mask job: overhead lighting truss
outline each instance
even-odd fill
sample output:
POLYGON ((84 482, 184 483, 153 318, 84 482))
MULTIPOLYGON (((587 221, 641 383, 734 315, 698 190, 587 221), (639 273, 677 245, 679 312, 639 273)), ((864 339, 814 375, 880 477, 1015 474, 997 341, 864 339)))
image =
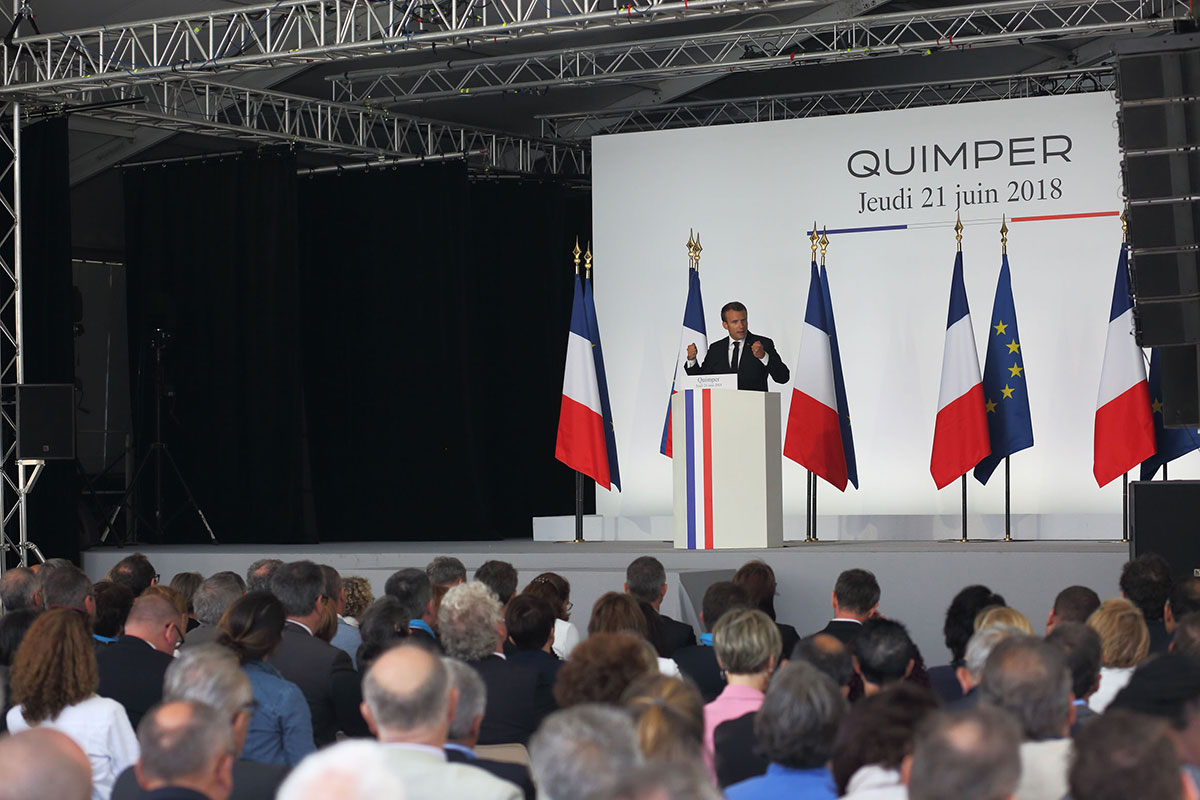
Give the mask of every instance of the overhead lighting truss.
POLYGON ((1177 0, 1015 0, 978 5, 873 15, 828 21, 792 24, 526 53, 428 63, 413 66, 356 71, 330 77, 333 99, 345 102, 368 102, 385 106, 414 101, 574 86, 772 69, 786 66, 967 49, 1018 43, 1023 44, 1163 30, 1188 14, 1188 3, 1177 0))

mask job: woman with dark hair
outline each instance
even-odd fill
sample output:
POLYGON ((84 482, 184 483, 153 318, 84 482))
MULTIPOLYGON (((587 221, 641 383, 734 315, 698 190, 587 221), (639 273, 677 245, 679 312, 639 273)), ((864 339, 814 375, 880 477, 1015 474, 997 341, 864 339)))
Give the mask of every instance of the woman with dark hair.
POLYGON ((833 743, 833 755, 830 764, 839 797, 861 800, 906 800, 907 794, 900 775, 901 762, 911 753, 917 728, 928 715, 938 710, 938 699, 931 691, 908 682, 899 682, 855 703, 843 719, 833 743))
MULTIPOLYGON (((394 596, 385 595, 373 603, 361 616, 359 630, 362 637, 362 643, 357 651, 356 658, 360 674, 365 675, 378 657, 387 650, 408 638, 409 634, 410 615, 402 602, 394 596)), ((423 636, 420 641, 431 641, 423 636)))
POLYGON ((553 692, 556 703, 560 709, 586 703, 600 703, 619 705, 626 690, 640 677, 656 674, 657 663, 653 648, 639 635, 629 632, 592 634, 578 646, 560 670, 553 692))
POLYGON ((77 610, 63 608, 46 611, 34 621, 17 650, 11 669, 11 681, 14 706, 7 714, 8 731, 15 733, 34 727, 44 727, 60 731, 75 741, 88 757, 92 770, 92 800, 108 800, 118 775, 137 761, 139 754, 138 742, 123 706, 114 700, 96 695, 99 683, 98 670, 87 615, 77 610))
POLYGON ((1006 606, 1005 599, 984 585, 972 585, 964 588, 956 594, 947 610, 943 630, 945 643, 951 654, 951 662, 947 665, 930 668, 928 674, 930 685, 944 704, 962 698, 963 692, 956 676, 956 669, 964 665, 965 653, 968 642, 975 631, 975 620, 980 611, 990 606, 1006 606))
POLYGON ((763 611, 776 625, 781 636, 783 658, 790 658, 793 650, 800 639, 799 634, 793 626, 779 623, 776 616, 774 598, 777 593, 777 583, 774 571, 765 561, 755 560, 746 563, 735 572, 732 582, 745 588, 749 596, 751 607, 763 611))
POLYGON ((647 618, 647 614, 642 610, 641 603, 628 594, 617 592, 608 592, 599 598, 593 608, 588 627, 588 634, 625 632, 636 634, 648 642, 655 650, 660 672, 665 675, 679 676, 680 671, 674 659, 662 657, 662 628, 651 631, 647 618))
POLYGON ((93 635, 98 649, 116 642, 123 632, 125 623, 134 602, 134 598, 130 589, 120 584, 105 580, 94 584, 93 589, 96 610, 93 622, 93 635))
POLYGON ((287 617, 283 605, 274 595, 265 591, 252 591, 236 600, 226 611, 218 623, 220 633, 216 641, 236 654, 252 686, 255 706, 241 758, 262 763, 293 766, 315 750, 310 709, 300 688, 284 678, 266 660, 280 645, 287 617))
POLYGON ((180 593, 186 603, 186 611, 188 619, 187 628, 189 632, 200 624, 194 615, 193 597, 196 591, 203 582, 205 577, 200 572, 179 572, 170 580, 169 587, 180 593))
POLYGON ((549 603, 556 613, 552 651, 561 659, 566 660, 581 638, 578 629, 570 620, 573 605, 570 601, 570 583, 562 576, 552 572, 537 575, 525 588, 522 593, 537 596, 549 603))

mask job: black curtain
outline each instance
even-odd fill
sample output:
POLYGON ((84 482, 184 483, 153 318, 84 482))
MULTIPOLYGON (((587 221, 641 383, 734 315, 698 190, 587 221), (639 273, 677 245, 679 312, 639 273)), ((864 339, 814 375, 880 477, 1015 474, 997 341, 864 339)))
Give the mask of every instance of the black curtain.
MULTIPOLYGON (((125 175, 130 357, 139 463, 147 463, 135 487, 143 519, 153 515, 157 459, 147 446, 154 441, 156 402, 162 410, 162 437, 220 542, 299 542, 313 539, 303 522, 303 447, 302 356, 297 259, 296 164, 290 155, 270 153, 198 164, 176 164, 129 170, 125 175), (161 381, 155 364, 161 354, 161 381)), ((169 462, 162 464, 165 543, 202 541, 207 538, 169 462)), ((154 524, 139 528, 140 541, 153 541, 154 524)))

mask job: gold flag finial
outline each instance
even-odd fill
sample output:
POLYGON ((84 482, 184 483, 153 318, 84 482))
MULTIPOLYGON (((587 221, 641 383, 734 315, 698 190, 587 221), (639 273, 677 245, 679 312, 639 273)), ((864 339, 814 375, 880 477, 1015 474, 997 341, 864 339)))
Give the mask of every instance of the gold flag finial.
POLYGON ((819 236, 817 232, 817 223, 815 220, 810 237, 812 254, 812 260, 815 261, 818 248, 819 236))
POLYGON ((1002 224, 1000 230, 1002 246, 1002 255, 1006 255, 1007 249, 1008 228, 1006 224, 1006 215, 1002 215, 1002 224))
POLYGON ((1128 225, 1126 216, 1126 212, 1123 210, 1120 216, 1123 237, 1123 241, 1126 242, 1128 241, 1128 225))
POLYGON ((585 278, 590 279, 591 275, 593 257, 589 240, 584 258, 585 260, 585 278))
POLYGON ((578 237, 576 237, 574 248, 572 252, 574 260, 575 274, 579 274, 580 259, 581 251, 579 245, 578 237))
POLYGON ((694 264, 696 257, 696 245, 694 231, 690 229, 689 234, 689 238, 687 242, 687 246, 689 261, 689 265, 694 264))
POLYGON ((961 214, 958 214, 954 228, 956 235, 956 239, 959 253, 962 249, 962 232, 964 227, 961 221, 961 214))
POLYGON ((698 269, 701 253, 703 249, 700 241, 700 237, 698 231, 695 238, 695 260, 697 268, 698 269))
POLYGON ((822 235, 819 241, 821 257, 821 265, 824 266, 825 262, 826 252, 829 244, 829 240, 827 234, 827 228, 822 230, 822 235))

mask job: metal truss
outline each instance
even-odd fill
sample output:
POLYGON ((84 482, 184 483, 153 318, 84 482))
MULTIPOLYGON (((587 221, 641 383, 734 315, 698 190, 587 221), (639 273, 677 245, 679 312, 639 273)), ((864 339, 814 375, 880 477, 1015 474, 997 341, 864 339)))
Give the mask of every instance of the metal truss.
POLYGON ((819 92, 747 98, 697 103, 679 103, 648 107, 603 110, 541 117, 543 135, 564 140, 587 139, 596 134, 624 133, 813 117, 1050 95, 1060 95, 1112 90, 1115 86, 1115 74, 1111 66, 925 84, 906 84, 834 93, 819 92))
POLYGON ((44 96, 77 87, 144 83, 182 72, 218 73, 232 70, 307 63, 471 43, 509 41, 532 36, 557 36, 597 28, 608 29, 756 11, 769 6, 774 9, 817 5, 819 0, 280 0, 252 6, 84 29, 17 37, 3 45, 3 92, 26 92, 44 96))
POLYGON ((438 99, 563 86, 583 86, 659 78, 764 70, 785 66, 1036 42, 1170 29, 1174 20, 1188 15, 1188 4, 1179 0, 1010 0, 1003 2, 911 12, 905 12, 685 36, 423 64, 406 67, 357 71, 330 78, 333 98, 346 102, 368 102, 385 106, 421 99, 438 99))

